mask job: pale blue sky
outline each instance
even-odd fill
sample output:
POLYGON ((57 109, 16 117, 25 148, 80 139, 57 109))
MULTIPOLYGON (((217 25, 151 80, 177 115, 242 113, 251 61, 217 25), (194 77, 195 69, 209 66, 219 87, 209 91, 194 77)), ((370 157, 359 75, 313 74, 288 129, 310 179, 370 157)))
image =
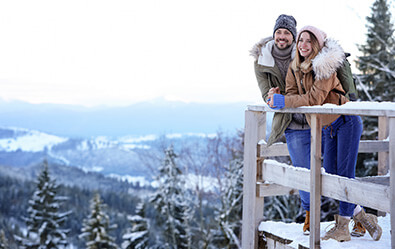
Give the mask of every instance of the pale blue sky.
POLYGON ((358 52, 355 44, 365 42, 365 17, 369 14, 373 0, 315 0, 303 1, 285 0, 281 1, 229 0, 110 0, 44 0, 16 0, 12 1, 0 1, 0 98, 7 100, 21 100, 33 103, 51 103, 74 104, 89 106, 104 105, 126 105, 159 97, 194 102, 225 102, 243 101, 256 102, 261 100, 253 69, 253 59, 248 54, 249 49, 261 38, 272 35, 275 19, 282 13, 294 15, 298 22, 298 29, 310 23, 326 31, 328 35, 340 41, 344 48, 355 56, 358 52))

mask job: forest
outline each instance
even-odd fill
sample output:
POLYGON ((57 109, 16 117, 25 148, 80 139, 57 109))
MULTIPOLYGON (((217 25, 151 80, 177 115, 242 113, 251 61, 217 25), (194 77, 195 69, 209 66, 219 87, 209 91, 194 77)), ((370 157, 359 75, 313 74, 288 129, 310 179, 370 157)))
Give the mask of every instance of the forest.
MULTIPOLYGON (((22 180, 2 175, 0 183, 1 214, 0 218, 2 241, 6 248, 38 248, 47 241, 55 241, 66 248, 90 248, 88 243, 100 237, 99 248, 216 248, 233 243, 232 238, 237 238, 237 230, 240 226, 242 186, 242 133, 226 135, 219 132, 215 138, 209 138, 205 147, 195 144, 182 147, 176 153, 172 145, 162 140, 157 152, 151 151, 145 155, 146 167, 157 168, 157 179, 158 187, 141 187, 124 182, 109 181, 106 187, 100 189, 86 188, 57 184, 50 171, 59 171, 61 166, 49 164, 46 160, 36 167, 40 169, 36 181, 22 180), (186 185, 185 171, 202 176, 209 176, 209 184, 218 187, 205 189, 203 185, 196 184, 191 188, 186 185), (143 243, 136 234, 141 234, 143 227, 147 233, 143 243), (136 243, 141 245, 136 247, 136 243)), ((99 175, 97 181, 104 181, 99 175)))

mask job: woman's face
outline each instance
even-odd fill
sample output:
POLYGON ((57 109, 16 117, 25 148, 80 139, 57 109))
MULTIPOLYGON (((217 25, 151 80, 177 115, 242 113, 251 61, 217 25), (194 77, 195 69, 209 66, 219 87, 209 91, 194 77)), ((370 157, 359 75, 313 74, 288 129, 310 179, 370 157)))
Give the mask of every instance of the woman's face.
POLYGON ((300 36, 299 38, 297 47, 299 52, 302 57, 307 58, 312 52, 312 47, 310 34, 307 32, 303 32, 300 36))

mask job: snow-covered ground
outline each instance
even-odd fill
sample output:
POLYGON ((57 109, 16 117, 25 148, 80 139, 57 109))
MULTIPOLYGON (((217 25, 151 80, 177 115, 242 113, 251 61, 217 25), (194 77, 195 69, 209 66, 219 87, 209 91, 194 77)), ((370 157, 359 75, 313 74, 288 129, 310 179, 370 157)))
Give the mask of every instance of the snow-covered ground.
POLYGON ((14 137, 0 139, 0 150, 2 151, 11 152, 19 150, 25 151, 36 152, 43 151, 45 148, 50 149, 55 145, 67 141, 67 138, 60 137, 52 135, 37 131, 19 128, 7 128, 14 132, 18 136, 14 137))
MULTIPOLYGON (((390 221, 390 215, 388 214, 384 217, 378 217, 378 221, 383 231, 381 239, 378 241, 373 241, 367 231, 364 237, 352 237, 351 241, 345 242, 338 242, 332 239, 325 241, 321 240, 321 248, 326 249, 338 249, 336 248, 357 249, 365 248, 374 249, 380 249, 391 248, 391 237, 390 232, 391 228, 390 221)), ((288 245, 297 248, 299 244, 309 248, 309 236, 303 235, 302 230, 303 224, 289 223, 288 224, 281 222, 267 221, 261 223, 259 227, 259 231, 266 231, 283 238, 288 239, 294 241, 288 245)), ((333 226, 327 227, 334 222, 321 222, 320 226, 321 232, 321 237, 324 236, 326 230, 328 230, 333 226)), ((350 223, 350 232, 352 227, 351 221, 350 223)))

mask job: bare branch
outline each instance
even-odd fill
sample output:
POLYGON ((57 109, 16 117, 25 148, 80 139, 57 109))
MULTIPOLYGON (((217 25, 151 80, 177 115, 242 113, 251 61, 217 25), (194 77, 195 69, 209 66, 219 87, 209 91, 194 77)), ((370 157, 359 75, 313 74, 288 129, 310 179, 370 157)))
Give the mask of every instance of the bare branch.
POLYGON ((372 63, 368 62, 367 65, 373 68, 388 74, 392 76, 391 77, 395 78, 395 71, 393 71, 390 69, 380 61, 378 59, 374 58, 373 60, 379 64, 381 66, 376 65, 372 63))
POLYGON ((373 99, 366 88, 366 87, 361 81, 359 76, 358 75, 354 75, 354 76, 357 80, 358 84, 359 84, 366 95, 368 97, 369 101, 373 101, 373 99))

